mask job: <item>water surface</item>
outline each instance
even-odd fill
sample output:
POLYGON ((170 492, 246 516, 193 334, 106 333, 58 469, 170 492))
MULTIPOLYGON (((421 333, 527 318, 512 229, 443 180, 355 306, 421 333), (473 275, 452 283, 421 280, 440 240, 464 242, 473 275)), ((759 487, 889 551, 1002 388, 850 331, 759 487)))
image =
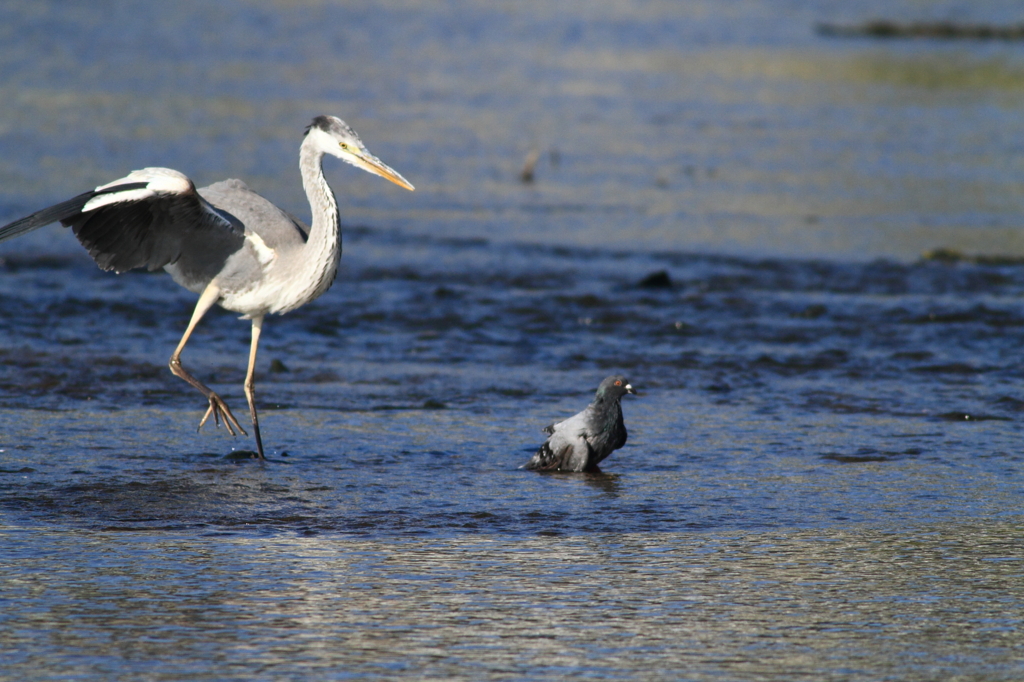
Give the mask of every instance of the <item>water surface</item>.
MULTIPOLYGON (((871 3, 461 3, 438 10, 413 3, 179 3, 174 13, 139 4, 4 3, 0 17, 0 222, 151 164, 178 168, 202 184, 235 175, 298 215, 307 215, 294 163, 302 127, 319 112, 343 115, 379 156, 418 186, 414 194, 327 162, 343 208, 345 254, 335 287, 310 306, 264 325, 257 382, 268 464, 248 460, 252 440, 199 424, 204 400, 165 368, 195 302, 164 275, 101 273, 63 229, 51 226, 0 248, 0 627, 0 679, 616 679, 1011 680, 1023 675, 1021 349, 1024 244, 1019 235, 1024 47, 1011 44, 829 40, 813 33, 816 21, 949 19, 1010 24, 1019 20, 1014 3, 871 3), (630 440, 596 475, 538 475, 518 469, 542 440, 541 428, 584 407, 603 376, 623 372, 642 393, 623 402, 630 440), (541 152, 533 184, 518 178, 530 150, 541 152), (965 257, 921 258, 936 248, 958 249, 965 257)), ((182 357, 242 415, 248 324, 218 311, 205 318, 182 357)))

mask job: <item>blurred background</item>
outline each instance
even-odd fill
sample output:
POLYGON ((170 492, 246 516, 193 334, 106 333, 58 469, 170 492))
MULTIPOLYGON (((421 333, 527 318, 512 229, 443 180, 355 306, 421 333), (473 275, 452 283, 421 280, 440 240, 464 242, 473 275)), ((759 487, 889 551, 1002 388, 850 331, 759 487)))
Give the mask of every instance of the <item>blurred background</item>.
POLYGON ((171 166, 204 183, 236 176, 300 216, 309 214, 296 174, 295 146, 311 116, 331 112, 352 123, 372 151, 412 180, 418 190, 412 197, 348 173, 332 175, 347 222, 435 235, 550 244, 611 246, 617 248, 845 259, 911 259, 940 246, 973 253, 1024 255, 1019 216, 1024 212, 1024 43, 1002 40, 889 40, 821 35, 818 24, 853 26, 881 16, 896 22, 939 21, 1007 26, 1021 19, 1019 3, 1008 0, 810 0, 742 0, 542 2, 337 2, 304 0, 152 3, 9 0, 0 7, 0 216, 5 221, 143 166, 171 166), (524 185, 519 176, 532 150, 537 156, 533 183, 524 185))

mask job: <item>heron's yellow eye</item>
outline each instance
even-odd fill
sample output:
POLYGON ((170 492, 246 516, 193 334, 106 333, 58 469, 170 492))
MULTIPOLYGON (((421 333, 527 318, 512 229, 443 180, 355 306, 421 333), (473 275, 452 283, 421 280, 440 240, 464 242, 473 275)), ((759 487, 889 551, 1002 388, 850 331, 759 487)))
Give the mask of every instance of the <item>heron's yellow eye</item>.
POLYGON ((348 150, 348 144, 344 142, 341 142, 340 145, 341 148, 345 150, 348 150))

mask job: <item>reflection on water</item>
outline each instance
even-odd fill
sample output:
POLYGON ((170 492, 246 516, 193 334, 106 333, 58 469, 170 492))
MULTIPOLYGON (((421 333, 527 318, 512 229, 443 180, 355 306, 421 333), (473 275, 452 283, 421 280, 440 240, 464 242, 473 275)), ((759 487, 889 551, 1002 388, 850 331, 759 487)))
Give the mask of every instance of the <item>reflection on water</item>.
POLYGON ((467 537, 379 541, 323 536, 215 537, 51 531, 42 539, 12 528, 4 529, 4 598, 18 601, 20 608, 0 615, 8 643, 6 673, 27 680, 36 669, 67 677, 87 668, 116 675, 123 661, 153 661, 152 674, 163 679, 235 679, 255 675, 268 678, 351 675, 444 678, 593 676, 604 679, 630 678, 743 679, 780 675, 835 679, 877 679, 883 659, 885 679, 1013 679, 1021 674, 1019 632, 1024 614, 1019 545, 1016 525, 939 525, 893 532, 863 529, 702 535, 620 533, 558 538, 467 537), (75 566, 59 558, 76 555, 75 566))

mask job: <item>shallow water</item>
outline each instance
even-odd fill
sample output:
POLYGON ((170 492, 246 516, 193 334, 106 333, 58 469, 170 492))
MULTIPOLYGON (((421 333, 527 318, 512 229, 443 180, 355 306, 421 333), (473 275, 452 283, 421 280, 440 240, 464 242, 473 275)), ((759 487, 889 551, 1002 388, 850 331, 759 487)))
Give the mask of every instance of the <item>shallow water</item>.
MULTIPOLYGON (((11 2, 0 7, 0 222, 149 164, 171 165, 204 182, 237 175, 299 215, 306 214, 293 163, 298 134, 311 115, 329 110, 350 120, 373 151, 418 186, 413 195, 346 168, 327 169, 343 203, 346 251, 335 287, 307 308, 265 323, 257 381, 267 465, 246 458, 252 439, 198 424, 203 399, 165 369, 195 301, 163 275, 101 273, 62 228, 51 227, 0 247, 0 679, 780 679, 847 680, 1018 679, 1024 674, 1021 411, 1024 264, 1014 258, 919 259, 938 246, 997 256, 1020 255, 1022 47, 1013 44, 839 41, 814 36, 814 22, 918 18, 919 4, 659 3, 495 6, 467 1, 448 13, 415 5, 182 3, 179 15, 113 2, 99 13, 61 4, 11 2), (541 428, 584 407, 601 377, 623 371, 642 392, 623 401, 630 440, 596 475, 538 475, 518 469, 542 440, 541 428), (532 185, 517 176, 532 147, 544 150, 532 185)), ((205 318, 182 358, 242 415, 248 324, 220 311, 205 318)), ((1013 5, 930 3, 927 17, 1011 23, 1013 5)))

